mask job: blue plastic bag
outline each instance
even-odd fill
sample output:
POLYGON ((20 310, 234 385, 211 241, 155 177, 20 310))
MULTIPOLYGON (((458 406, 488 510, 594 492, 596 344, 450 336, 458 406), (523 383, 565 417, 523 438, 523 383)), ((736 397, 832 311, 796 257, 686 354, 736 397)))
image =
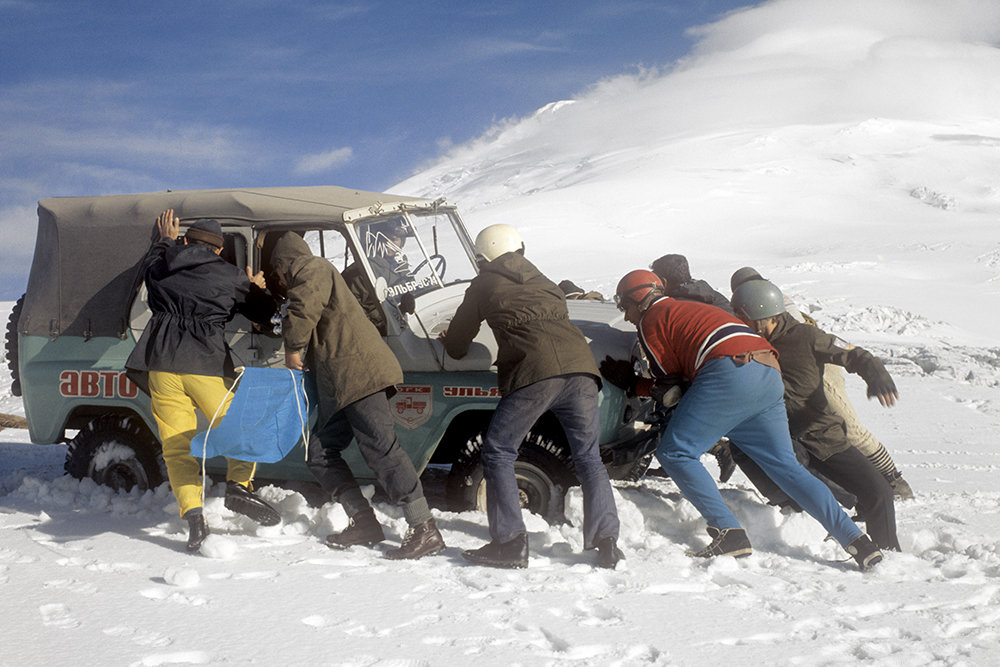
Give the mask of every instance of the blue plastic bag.
POLYGON ((309 403, 301 370, 247 367, 242 372, 230 406, 218 425, 195 436, 191 443, 191 456, 208 458, 222 456, 247 461, 270 463, 282 460, 307 433, 309 403))

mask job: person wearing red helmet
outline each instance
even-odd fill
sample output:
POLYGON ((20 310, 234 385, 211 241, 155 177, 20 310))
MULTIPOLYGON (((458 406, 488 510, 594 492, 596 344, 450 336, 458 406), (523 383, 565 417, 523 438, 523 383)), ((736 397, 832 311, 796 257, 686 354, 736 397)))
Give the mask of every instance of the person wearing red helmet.
POLYGON ((706 519, 711 543, 690 555, 704 557, 727 555, 738 557, 752 554, 751 544, 739 522, 723 500, 714 481, 698 459, 724 435, 736 444, 853 556, 863 570, 882 560, 882 553, 841 508, 826 486, 799 464, 793 452, 783 398, 784 390, 776 352, 771 345, 743 322, 713 305, 668 298, 656 273, 639 269, 625 275, 617 286, 615 300, 627 321, 635 325, 653 377, 624 379, 637 394, 669 397, 680 392, 674 388, 686 386, 676 405, 656 452, 657 459, 684 495, 706 519))

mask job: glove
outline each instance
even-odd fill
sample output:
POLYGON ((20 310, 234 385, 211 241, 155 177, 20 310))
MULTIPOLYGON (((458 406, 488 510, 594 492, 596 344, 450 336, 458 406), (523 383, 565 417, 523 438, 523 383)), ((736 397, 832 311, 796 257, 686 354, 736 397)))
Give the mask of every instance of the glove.
POLYGON ((600 362, 599 367, 602 376, 610 383, 630 394, 634 394, 638 377, 634 370, 633 362, 629 361, 612 359, 609 355, 604 360, 600 362))
POLYGON ((886 377, 884 381, 874 381, 867 384, 867 394, 868 398, 876 397, 883 407, 890 407, 894 405, 899 396, 897 389, 892 379, 886 373, 886 377))
POLYGON ((658 382, 653 385, 650 390, 651 397, 657 402, 667 408, 673 407, 679 402, 683 394, 683 390, 681 385, 658 382))
POLYGON ((876 397, 883 407, 890 407, 894 405, 899 396, 898 391, 891 377, 879 359, 873 358, 866 380, 867 386, 867 398, 876 397))

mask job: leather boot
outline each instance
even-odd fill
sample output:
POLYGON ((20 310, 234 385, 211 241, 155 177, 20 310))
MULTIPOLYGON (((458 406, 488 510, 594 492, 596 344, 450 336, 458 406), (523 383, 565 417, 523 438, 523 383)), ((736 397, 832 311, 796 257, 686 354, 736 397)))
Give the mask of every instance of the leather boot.
POLYGON ((188 511, 184 517, 188 522, 189 526, 189 535, 186 547, 187 551, 191 552, 195 552, 199 550, 202 544, 209 534, 209 529, 202 508, 195 508, 188 511))
POLYGON ((465 559, 475 563, 504 568, 526 568, 528 564, 528 540, 526 534, 522 534, 506 542, 491 542, 478 549, 462 551, 462 555, 465 559))
POLYGON ((351 517, 347 528, 341 532, 328 535, 326 542, 328 547, 336 549, 345 548, 356 545, 373 545, 384 540, 384 532, 372 509, 368 508, 351 517))
POLYGON ((234 481, 227 481, 224 506, 230 510, 248 517, 264 526, 277 525, 281 520, 280 514, 271 506, 247 488, 234 481))
POLYGON ((417 559, 423 556, 437 553, 443 550, 445 546, 444 540, 437 527, 434 519, 430 518, 423 523, 410 527, 405 536, 400 548, 387 551, 385 557, 392 560, 417 559))
POLYGON ((595 564, 598 567, 608 569, 615 569, 618 562, 624 558, 624 554, 617 545, 617 541, 615 537, 606 537, 597 542, 598 555, 595 564))

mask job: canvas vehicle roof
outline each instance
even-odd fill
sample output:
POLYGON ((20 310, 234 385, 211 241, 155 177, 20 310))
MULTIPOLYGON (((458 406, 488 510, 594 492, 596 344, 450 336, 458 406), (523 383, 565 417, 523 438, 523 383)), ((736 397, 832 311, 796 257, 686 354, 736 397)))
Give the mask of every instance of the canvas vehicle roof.
POLYGON ((345 212, 368 208, 374 213, 393 203, 422 207, 435 205, 430 200, 330 186, 173 191, 139 194, 41 199, 38 207, 39 220, 35 249, 19 329, 24 335, 126 336, 131 297, 139 283, 138 266, 153 239, 156 217, 165 209, 172 208, 180 219, 218 218, 226 225, 264 226, 272 224, 343 222, 345 212))

